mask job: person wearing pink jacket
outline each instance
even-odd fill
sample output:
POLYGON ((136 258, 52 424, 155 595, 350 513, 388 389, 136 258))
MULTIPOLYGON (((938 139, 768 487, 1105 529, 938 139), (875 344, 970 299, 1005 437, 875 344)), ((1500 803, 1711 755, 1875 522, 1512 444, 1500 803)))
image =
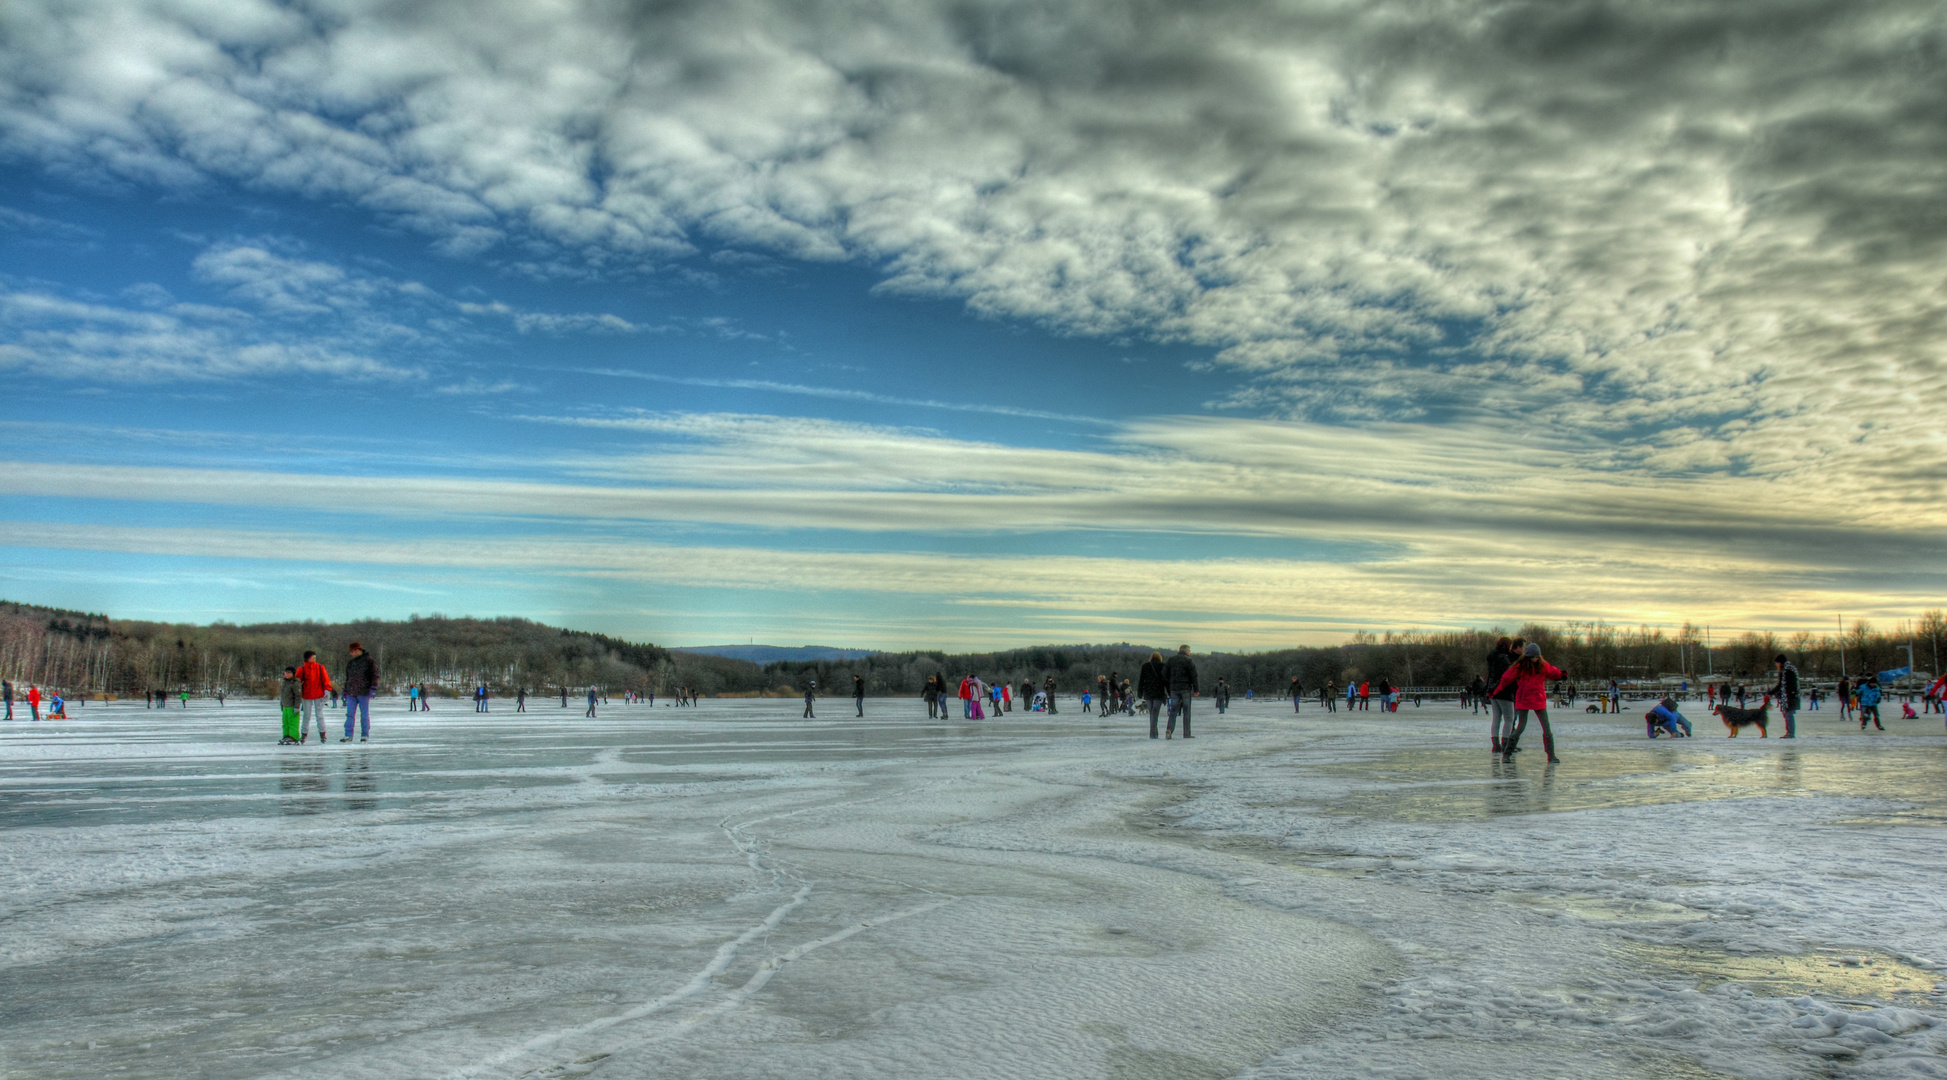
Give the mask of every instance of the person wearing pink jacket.
POLYGON ((1511 685, 1515 688, 1514 704, 1517 720, 1513 736, 1503 744, 1502 762, 1511 762, 1521 735, 1525 730, 1531 711, 1538 718, 1548 762, 1555 763, 1559 760, 1555 754, 1548 714, 1547 688, 1550 680, 1565 678, 1566 673, 1544 660, 1538 643, 1530 642, 1524 646, 1522 657, 1507 669, 1494 690, 1496 694, 1511 685))

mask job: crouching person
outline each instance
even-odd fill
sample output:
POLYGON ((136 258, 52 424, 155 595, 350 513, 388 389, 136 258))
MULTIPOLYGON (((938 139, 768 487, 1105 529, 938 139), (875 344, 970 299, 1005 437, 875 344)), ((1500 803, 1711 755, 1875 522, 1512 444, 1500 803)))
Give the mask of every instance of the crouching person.
POLYGON ((1647 738, 1655 739, 1661 733, 1673 738, 1691 736, 1692 730, 1690 723, 1677 711, 1676 704, 1673 699, 1666 697, 1659 702, 1657 706, 1645 714, 1647 738))

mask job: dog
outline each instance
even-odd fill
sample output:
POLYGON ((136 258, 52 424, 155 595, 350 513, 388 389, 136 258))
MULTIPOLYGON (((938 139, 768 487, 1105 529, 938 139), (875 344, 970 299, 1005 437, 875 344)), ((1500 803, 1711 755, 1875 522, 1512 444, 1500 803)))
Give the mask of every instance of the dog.
POLYGON ((1760 732, 1761 738, 1768 738, 1769 699, 1767 696, 1758 709, 1744 709, 1722 704, 1716 706, 1713 710, 1721 718, 1729 733, 1729 737, 1736 738, 1739 728, 1749 725, 1755 725, 1760 732))

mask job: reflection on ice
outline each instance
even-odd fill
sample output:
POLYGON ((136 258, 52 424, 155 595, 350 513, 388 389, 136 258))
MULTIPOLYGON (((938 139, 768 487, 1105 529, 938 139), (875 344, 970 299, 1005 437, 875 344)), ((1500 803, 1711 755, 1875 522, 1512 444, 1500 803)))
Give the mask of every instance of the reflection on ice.
POLYGON ((1561 725, 1564 763, 1490 763, 1474 718, 1436 706, 1404 719, 1300 718, 1250 704, 1209 722, 1195 744, 1151 743, 1129 722, 1077 716, 929 723, 916 703, 873 703, 868 721, 798 722, 789 702, 724 702, 686 711, 618 707, 605 717, 377 715, 372 744, 276 747, 273 714, 238 704, 153 718, 136 709, 91 706, 84 721, 0 729, 0 855, 10 870, 0 926, 8 1015, 0 1076, 963 1077, 1482 1076, 1875 1075, 1939 1053, 1943 774, 1937 736, 1863 740, 1816 730, 1798 745, 1642 742, 1640 725, 1577 717, 1561 725))

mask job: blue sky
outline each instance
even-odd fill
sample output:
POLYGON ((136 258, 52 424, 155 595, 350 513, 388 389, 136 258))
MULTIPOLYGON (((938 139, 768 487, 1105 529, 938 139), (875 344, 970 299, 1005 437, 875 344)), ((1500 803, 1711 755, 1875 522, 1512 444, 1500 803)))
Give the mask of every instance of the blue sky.
POLYGON ((1834 610, 1892 620, 1940 603, 1945 235, 1920 208, 1938 204, 1940 85, 1895 77, 1903 39, 1947 31, 1926 5, 1833 5, 1786 27, 1737 5, 1636 8, 1595 28, 1553 13, 1244 5, 1171 17, 1115 3, 1041 9, 734 4, 632 16, 616 5, 302 5, 107 1, 9 5, 0 18, 0 363, 8 389, 0 489, 0 590, 9 598, 160 620, 512 614, 676 645, 752 639, 896 648, 1150 639, 1238 649, 1337 640, 1354 630, 1578 619, 1785 629, 1825 626, 1834 610))

